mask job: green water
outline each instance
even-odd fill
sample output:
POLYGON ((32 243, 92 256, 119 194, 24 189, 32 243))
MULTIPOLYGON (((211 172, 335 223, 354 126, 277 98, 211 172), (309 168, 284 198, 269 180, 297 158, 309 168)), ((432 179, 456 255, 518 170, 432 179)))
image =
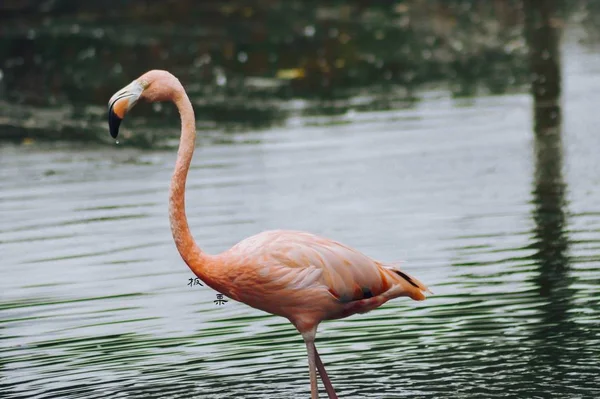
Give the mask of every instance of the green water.
MULTIPOLYGON (((594 129, 596 97, 580 96, 580 84, 600 86, 600 82, 576 71, 569 79, 562 142, 545 148, 562 169, 539 161, 531 131, 530 99, 524 95, 481 98, 466 102, 437 97, 407 111, 366 113, 347 125, 292 128, 249 133, 257 142, 250 144, 199 147, 188 182, 189 220, 198 243, 210 252, 219 252, 247 236, 271 228, 303 229, 341 240, 379 259, 406 261, 404 268, 430 285, 435 295, 422 304, 398 299, 369 314, 323 324, 317 343, 341 397, 596 397, 599 393, 599 336, 600 210, 598 139, 594 129)), ((180 260, 171 241, 167 218, 167 186, 175 153, 112 148, 2 147, 2 172, 0 245, 2 249, 1 347, 3 395, 8 398, 193 397, 287 398, 309 395, 304 345, 295 330, 285 321, 231 301, 222 306, 214 305, 215 293, 204 287, 186 285, 191 274, 180 260)))

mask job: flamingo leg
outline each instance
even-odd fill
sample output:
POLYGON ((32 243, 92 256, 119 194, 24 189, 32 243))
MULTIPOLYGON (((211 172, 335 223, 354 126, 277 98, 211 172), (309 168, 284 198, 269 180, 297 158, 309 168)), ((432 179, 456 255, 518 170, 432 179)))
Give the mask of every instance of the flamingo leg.
POLYGON ((314 345, 314 335, 312 339, 305 337, 305 341, 307 349, 308 357, 309 368, 311 387, 311 399, 318 399, 318 389, 316 371, 316 349, 314 345))
POLYGON ((324 385, 329 399, 339 399, 334 389, 326 371, 324 365, 316 348, 313 343, 314 350, 316 363, 317 368, 322 381, 324 385))

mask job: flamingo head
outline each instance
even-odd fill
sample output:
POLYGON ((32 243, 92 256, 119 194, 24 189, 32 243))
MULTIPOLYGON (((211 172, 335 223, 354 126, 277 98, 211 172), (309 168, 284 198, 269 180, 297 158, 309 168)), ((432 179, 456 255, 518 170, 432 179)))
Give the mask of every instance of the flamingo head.
POLYGON ((114 94, 109 101, 108 106, 108 120, 110 133, 113 138, 117 137, 120 124, 127 112, 131 110, 140 99, 152 102, 173 100, 177 94, 182 92, 183 88, 178 80, 173 75, 166 71, 158 70, 153 70, 146 73, 123 88, 114 94))
POLYGON ((137 102, 148 85, 147 81, 141 81, 138 78, 123 88, 113 95, 109 101, 108 106, 109 110, 108 115, 109 128, 111 136, 115 139, 117 137, 120 124, 126 114, 137 102))

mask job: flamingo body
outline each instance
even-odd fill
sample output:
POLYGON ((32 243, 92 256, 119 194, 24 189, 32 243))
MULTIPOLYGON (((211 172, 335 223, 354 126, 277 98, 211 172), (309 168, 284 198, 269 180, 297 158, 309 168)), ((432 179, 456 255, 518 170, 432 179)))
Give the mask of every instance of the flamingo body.
POLYGON ((180 112, 182 128, 179 150, 170 187, 169 214, 174 242, 184 261, 196 275, 211 287, 231 298, 261 310, 288 318, 303 336, 307 347, 312 399, 318 398, 316 371, 317 369, 330 399, 337 396, 314 344, 317 328, 321 321, 346 317, 356 313, 367 312, 396 297, 407 296, 415 300, 423 300, 428 289, 421 282, 398 269, 395 265, 376 261, 356 250, 335 241, 304 232, 281 230, 267 231, 245 239, 223 253, 216 255, 207 254, 198 247, 190 232, 185 211, 185 185, 195 146, 195 121, 193 108, 180 82, 171 73, 155 70, 146 73, 115 94, 109 101, 109 125, 111 135, 116 138, 121 121, 138 100, 174 102, 180 112))
POLYGON ((335 241, 305 232, 282 230, 275 230, 261 233, 243 240, 228 250, 214 257, 222 277, 213 282, 213 288, 236 300, 267 312, 288 318, 302 332, 309 330, 324 320, 341 318, 357 313, 364 313, 379 306, 390 299, 404 295, 420 300, 425 298, 422 291, 427 290, 419 281, 396 269, 393 265, 388 265, 375 261, 358 251, 335 241))

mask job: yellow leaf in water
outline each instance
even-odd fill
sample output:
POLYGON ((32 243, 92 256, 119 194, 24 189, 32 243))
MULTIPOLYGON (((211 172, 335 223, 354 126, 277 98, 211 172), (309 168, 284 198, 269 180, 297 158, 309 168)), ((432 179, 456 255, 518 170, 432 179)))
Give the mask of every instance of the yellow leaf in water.
POLYGON ((305 77, 305 70, 302 68, 293 68, 289 69, 281 69, 277 71, 276 77, 279 79, 289 79, 287 80, 296 79, 300 79, 305 77))

